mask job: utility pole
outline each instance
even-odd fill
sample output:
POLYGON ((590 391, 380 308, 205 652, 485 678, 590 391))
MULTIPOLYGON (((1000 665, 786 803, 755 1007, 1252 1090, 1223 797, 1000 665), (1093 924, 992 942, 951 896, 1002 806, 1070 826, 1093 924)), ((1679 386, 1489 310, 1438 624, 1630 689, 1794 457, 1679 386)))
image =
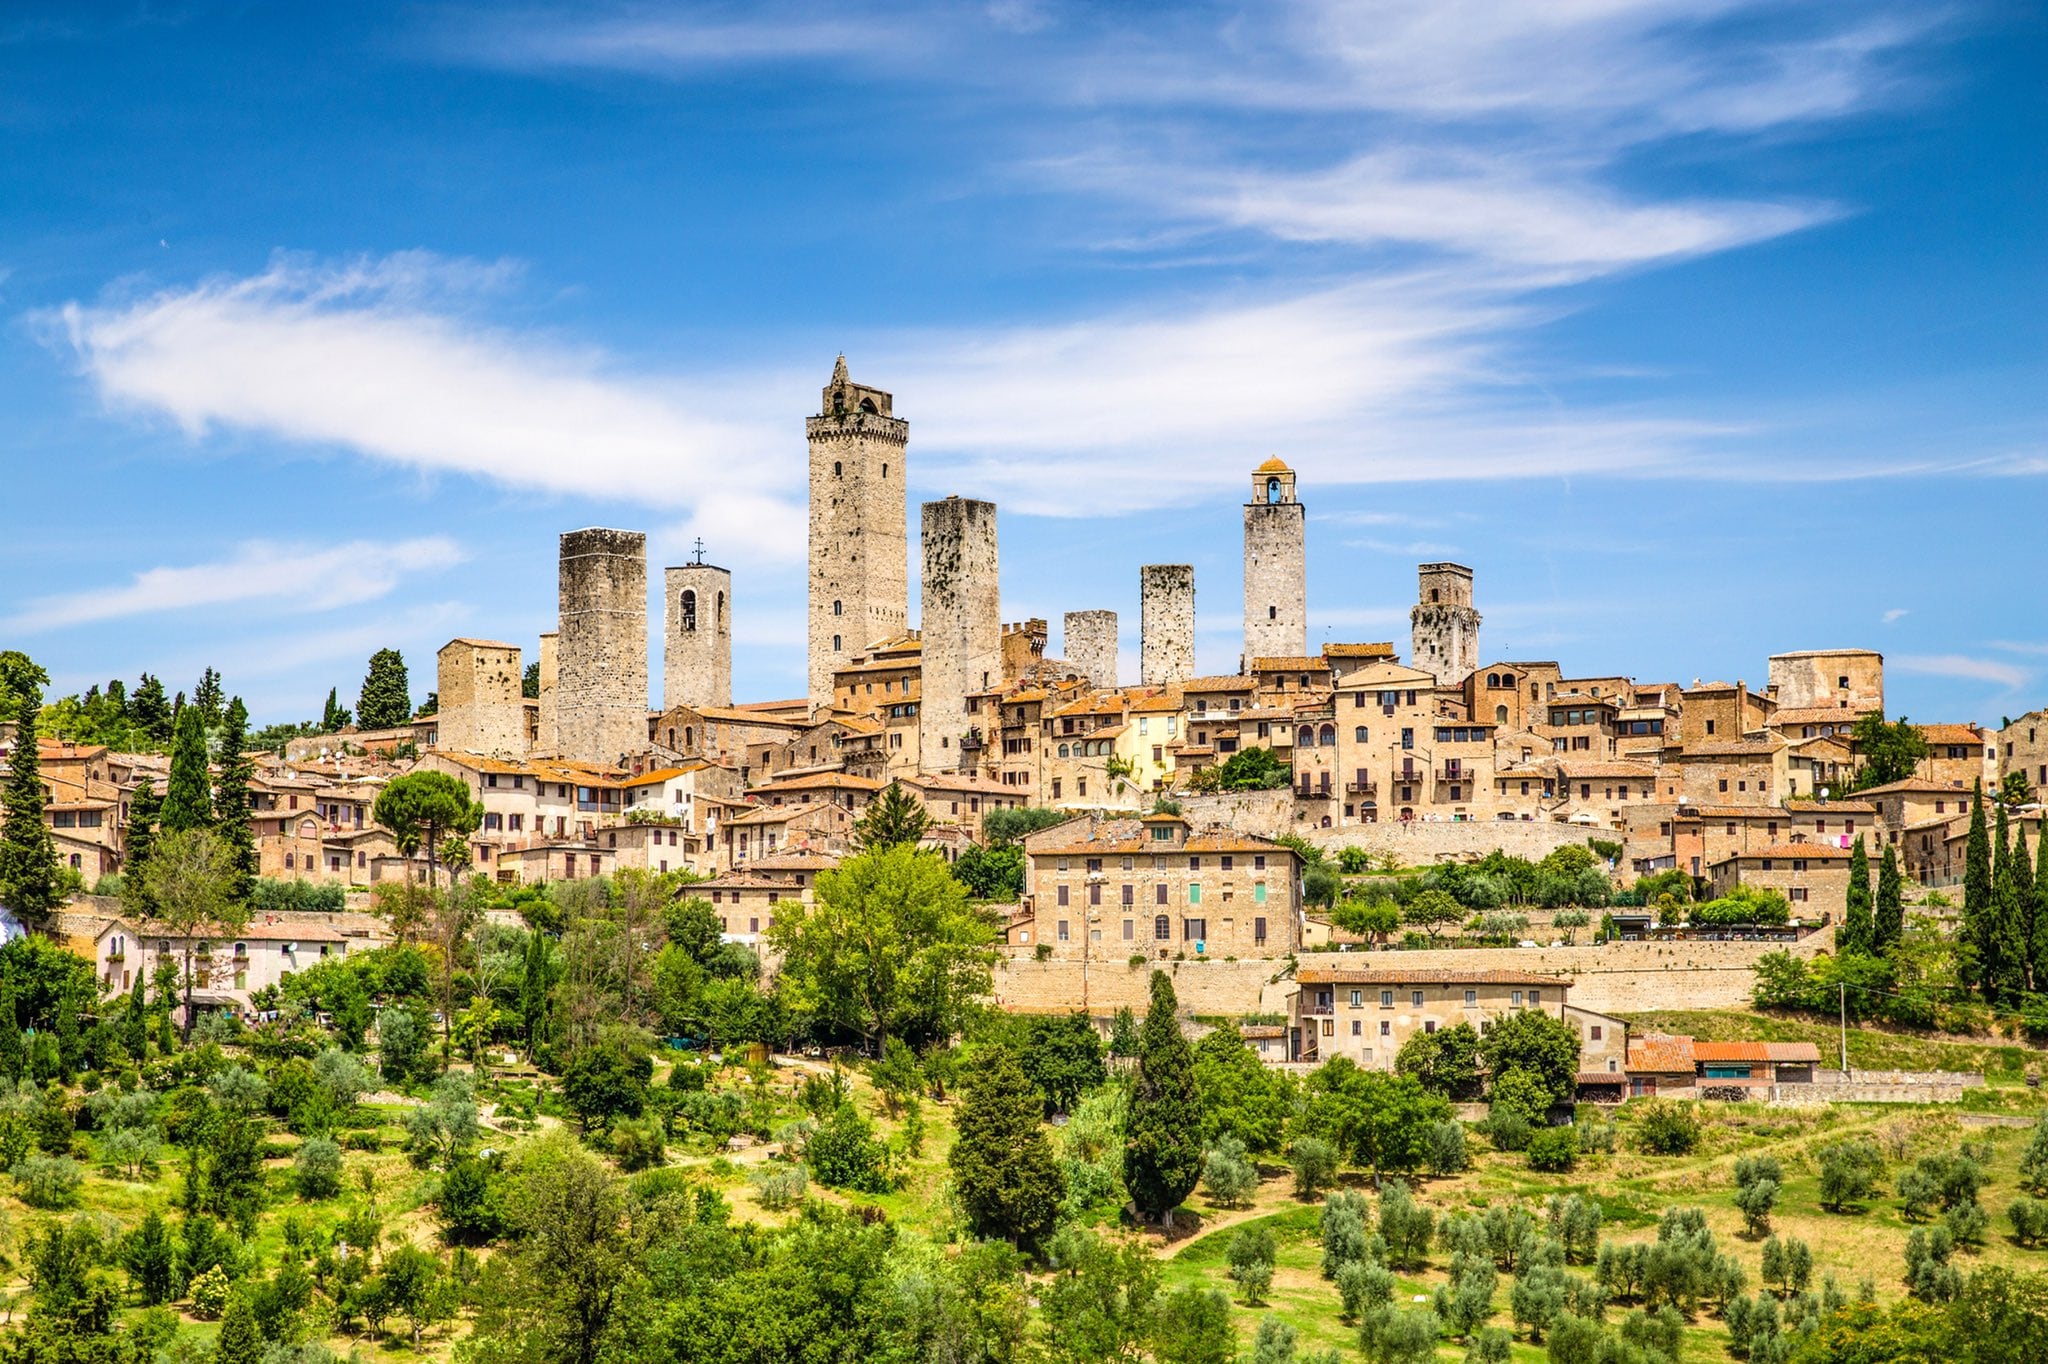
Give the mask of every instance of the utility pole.
POLYGON ((1846 1048, 1846 984, 1838 980, 1838 995, 1840 1011, 1840 1068, 1845 1078, 1849 1072, 1846 1048))

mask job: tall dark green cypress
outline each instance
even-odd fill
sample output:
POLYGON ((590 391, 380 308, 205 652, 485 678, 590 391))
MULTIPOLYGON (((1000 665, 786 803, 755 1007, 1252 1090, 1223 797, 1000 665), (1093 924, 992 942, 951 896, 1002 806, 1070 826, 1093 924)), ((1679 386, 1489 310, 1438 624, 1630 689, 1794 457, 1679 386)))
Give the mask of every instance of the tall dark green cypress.
POLYGON ((1202 1114, 1194 1083, 1192 1050, 1179 1026, 1176 995, 1166 972, 1152 972, 1150 1004, 1140 1036, 1137 1066, 1125 1124, 1124 1180, 1139 1212, 1170 1225, 1173 1212, 1198 1183, 1202 1161, 1202 1114))
POLYGON ((239 695, 230 699, 224 713, 219 778, 215 785, 214 808, 218 830, 230 849, 238 875, 238 885, 233 895, 238 903, 245 903, 251 894, 258 867, 251 822, 251 787, 255 768, 246 751, 248 714, 239 695))
POLYGON ((15 988, 10 972, 0 967, 0 1075, 10 1082, 18 1082, 28 1069, 27 1047, 18 1020, 15 988))
POLYGON ((2032 967, 2032 945, 2036 929, 2037 903, 2034 865, 2027 846, 2024 824, 2016 821, 2010 864, 2013 902, 2012 943, 2016 961, 2012 974, 2020 990, 2036 989, 2032 967))
POLYGON ((956 1123, 958 1137, 947 1158, 960 1202, 976 1235, 1000 1236, 1030 1248, 1056 1225, 1067 1190, 1065 1172, 1043 1130, 1044 1102, 1008 1045, 997 1043, 978 1050, 956 1123))
POLYGON ((363 730, 389 729, 404 725, 412 718, 413 708, 410 698, 408 673, 401 653, 394 649, 381 649, 371 656, 355 713, 356 723, 363 730))
POLYGON ((1887 844, 1884 849, 1879 871, 1873 929, 1873 936, 1878 951, 1888 953, 1900 944, 1903 934, 1903 890, 1902 877, 1895 848, 1887 844))
POLYGON ((1963 964, 1965 981, 1982 991, 1987 999, 1995 998, 1996 984, 1989 958, 1995 951, 1991 923, 1994 909, 1991 841, 1987 825, 1981 779, 1977 784, 1966 845, 1961 934, 1965 950, 1963 964))
POLYGON ((2009 999, 2023 991, 2026 945, 2020 933, 2023 916, 2013 870, 2014 858, 2006 807, 1999 803, 1996 814, 1996 831, 1993 849, 1993 884, 1991 907, 1986 926, 1988 938, 1983 970, 1990 988, 1986 999, 2009 999))
POLYGON ((2038 836, 2037 861, 2034 877, 2034 905, 2031 922, 2029 945, 2030 979, 2035 990, 2048 990, 2048 822, 2044 824, 2038 836))
POLYGON ((0 903, 24 919, 38 921, 55 911, 63 902, 62 882, 54 839, 45 822, 45 791, 39 774, 38 719, 42 697, 31 685, 15 693, 15 732, 7 780, 0 792, 0 903))
MULTIPOLYGON (((147 1059, 147 1041, 149 1033, 149 1010, 146 998, 146 973, 139 969, 135 972, 132 990, 127 998, 122 1030, 123 1044, 131 1059, 139 1064, 147 1059)), ((137 964, 139 968, 142 953, 137 945, 137 964)))
POLYGON ((167 790, 159 816, 160 827, 167 832, 211 827, 214 819, 207 749, 203 720, 197 710, 187 707, 179 715, 171 754, 167 790))
POLYGON ((1852 843, 1844 920, 1837 937, 1837 950, 1844 954, 1870 955, 1875 947, 1869 867, 1864 838, 1859 834, 1852 843))
POLYGON ((146 917, 153 914, 153 908, 145 887, 145 876, 154 844, 161 803, 154 789, 153 778, 145 776, 141 784, 131 793, 127 820, 122 839, 122 898, 125 907, 132 912, 146 917))

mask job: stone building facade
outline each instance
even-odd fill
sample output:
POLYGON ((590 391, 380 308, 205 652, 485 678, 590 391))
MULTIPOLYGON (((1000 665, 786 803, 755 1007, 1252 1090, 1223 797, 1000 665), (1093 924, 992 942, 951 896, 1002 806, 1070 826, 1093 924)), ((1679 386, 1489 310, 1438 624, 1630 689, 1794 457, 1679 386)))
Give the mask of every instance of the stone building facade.
POLYGON ((1114 688, 1118 679, 1118 617, 1116 612, 1107 610, 1068 611, 1064 618, 1063 656, 1078 674, 1096 688, 1114 688))
POLYGON ((1307 654, 1305 539, 1305 509, 1297 499, 1295 472, 1275 457, 1253 471, 1253 496, 1244 509, 1244 621, 1243 668, 1249 668, 1253 659, 1307 654))
POLYGON ((1883 710, 1883 654, 1867 649, 1805 650, 1773 655, 1768 660, 1768 692, 1779 707, 1790 709, 1844 709, 1856 714, 1883 710))
POLYGON ((1997 753, 1998 775, 2001 781, 2010 773, 2020 773, 2030 786, 2033 800, 2038 802, 2048 798, 2048 709, 2032 711, 2008 722, 1997 734, 1997 753))
POLYGON ((1192 564, 1160 564, 1141 567, 1141 682, 1148 687, 1174 685, 1195 676, 1195 584, 1192 564))
POLYGON ((528 751, 521 649, 504 642, 459 638, 444 645, 437 655, 438 714, 437 746, 460 752, 516 757, 528 751))
POLYGON ((732 704, 731 572, 724 568, 700 562, 666 568, 664 588, 664 675, 663 706, 728 707, 732 704))
POLYGON ((563 534, 560 543, 558 678, 555 710, 558 746, 563 757, 607 765, 645 749, 648 742, 647 587, 644 533, 593 527, 563 534))
POLYGON ((893 417, 890 393, 851 382, 842 355, 823 394, 821 412, 806 422, 809 451, 809 554, 808 663, 809 695, 814 705, 832 704, 834 672, 870 646, 903 634, 908 629, 906 452, 907 421, 893 417))
POLYGON ((1411 613, 1413 667, 1432 674, 1440 685, 1457 686, 1478 666, 1481 615, 1473 606, 1474 570, 1458 564, 1444 562, 1420 564, 1418 603, 1411 613))
POLYGON ((919 748, 926 771, 968 770, 980 761, 985 738, 967 712, 968 698, 1002 681, 1004 627, 1000 615, 997 509, 994 503, 954 496, 923 504, 921 512, 921 691, 918 718, 919 748))
POLYGON ((1467 1023, 1482 1035, 1492 1023, 1514 1012, 1537 1011, 1562 1019, 1571 982, 1566 977, 1487 967, 1424 968, 1305 964, 1295 973, 1298 987, 1289 1009, 1292 1059, 1321 1062, 1343 1055, 1365 1069, 1392 1070, 1400 1048, 1411 1036, 1467 1023))

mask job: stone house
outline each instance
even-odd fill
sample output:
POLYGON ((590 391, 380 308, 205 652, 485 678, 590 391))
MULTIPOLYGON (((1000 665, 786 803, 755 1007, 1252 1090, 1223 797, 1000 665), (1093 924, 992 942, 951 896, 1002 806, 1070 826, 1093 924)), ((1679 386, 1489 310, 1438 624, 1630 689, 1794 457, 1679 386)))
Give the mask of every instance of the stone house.
POLYGON ((1783 741, 1775 738, 1736 741, 1704 740, 1686 745, 1676 756, 1675 764, 1667 760, 1661 775, 1661 797, 1693 805, 1777 805, 1783 800, 1786 786, 1787 750, 1783 741))
POLYGON ((752 858, 801 848, 838 855, 850 850, 855 816, 842 805, 820 800, 800 804, 754 807, 724 820, 716 830, 714 842, 716 864, 727 869, 741 868, 752 858))
MULTIPOLYGON (((249 1010, 253 994, 281 982, 285 976, 306 969, 325 958, 376 945, 376 938, 354 937, 315 916, 265 916, 236 933, 203 932, 193 937, 194 1008, 249 1010)), ((147 925, 139 927, 126 918, 114 918, 101 927, 93 943, 94 972, 107 993, 130 991, 136 979, 148 979, 161 959, 176 961, 182 975, 187 938, 147 925)))
POLYGON ((1698 745, 1736 741, 1760 734, 1770 727, 1776 704, 1768 696, 1752 693, 1742 681, 1732 684, 1716 681, 1696 684, 1680 693, 1679 743, 1689 749, 1698 745))
POLYGON ((1056 958, 1278 958, 1298 950, 1302 933, 1298 856, 1285 844, 1220 826, 1196 828, 1180 815, 1152 814, 1136 818, 1073 820, 1026 836, 1026 907, 1036 919, 1039 945, 1056 958))
POLYGON ((1728 895, 1738 884, 1780 891, 1787 898, 1793 918, 1815 919, 1825 916, 1828 922, 1840 924, 1845 910, 1850 853, 1838 847, 1822 844, 1788 842, 1776 846, 1735 853, 1709 864, 1706 872, 1713 897, 1728 895))
POLYGON ((1468 1022, 1482 1036, 1491 1023, 1511 1012, 1534 1009, 1562 1018, 1570 985, 1564 977, 1476 966, 1467 968, 1403 968, 1398 966, 1330 965, 1301 965, 1289 1003, 1290 1060, 1319 1063, 1343 1055, 1363 1068, 1392 1071, 1400 1047, 1412 1036, 1468 1022))
POLYGON ((1996 756, 1984 731, 1976 724, 1930 724, 1918 726, 1930 749, 1929 755, 1918 763, 1916 775, 1928 781, 1970 790, 1981 779, 1990 788, 1996 781, 1996 756))
POLYGON ((495 879, 501 883, 535 883, 609 876, 616 868, 616 854, 591 840, 548 839, 497 852, 494 861, 495 879))
POLYGON ((1429 812, 1436 719, 1433 675, 1392 662, 1380 662, 1348 675, 1333 694, 1331 706, 1336 742, 1336 786, 1342 791, 1343 824, 1418 819, 1429 812))
POLYGON ((2037 802, 2048 800, 2048 708, 2029 712, 2008 722, 1998 733, 1996 743, 1998 777, 2002 783, 2007 774, 2016 772, 2024 776, 2032 791, 2032 799, 2037 802))
POLYGON ((1529 727, 1547 738, 1553 751, 1561 757, 1611 758, 1618 753, 1617 725, 1621 709, 1619 696, 1612 694, 1604 697, 1577 691, 1560 691, 1542 709, 1529 727))
POLYGON ((921 775, 902 781, 904 788, 918 797, 934 823, 957 826, 974 842, 982 841, 982 817, 988 810, 1021 808, 1029 803, 1028 798, 1020 791, 978 773, 921 775))

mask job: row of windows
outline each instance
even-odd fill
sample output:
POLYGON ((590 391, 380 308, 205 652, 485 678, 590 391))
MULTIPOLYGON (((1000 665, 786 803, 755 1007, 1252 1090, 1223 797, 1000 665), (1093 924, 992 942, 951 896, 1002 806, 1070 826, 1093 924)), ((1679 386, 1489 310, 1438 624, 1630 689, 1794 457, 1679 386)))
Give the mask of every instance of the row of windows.
MULTIPOLYGON (((1084 870, 1090 873, 1102 872, 1104 858, 1085 858, 1084 870)), ((1223 854, 1218 858, 1221 870, 1228 871, 1235 869, 1235 855, 1223 854)), ((1155 854, 1150 858, 1153 870, 1167 870, 1168 859, 1165 855, 1155 854)), ((1202 869, 1202 855, 1188 855, 1186 864, 1189 871, 1202 869)), ((1057 857, 1054 868, 1060 872, 1069 872, 1073 858, 1057 857)), ((1267 863, 1265 854, 1255 854, 1251 860, 1254 870, 1265 870, 1267 863)), ((1120 870, 1127 871, 1134 870, 1136 858, 1127 855, 1120 858, 1120 870)), ((1154 832, 1156 838, 1162 829, 1167 837, 1172 837, 1172 825, 1159 825, 1154 832)))
POLYGON ((1438 727, 1435 731, 1436 742, 1485 742, 1490 736, 1490 731, 1483 727, 1438 727))
MULTIPOLYGON (((1119 888, 1120 904, 1128 908, 1136 903, 1136 886, 1130 883, 1123 883, 1119 888)), ((1169 903, 1169 886, 1165 883, 1157 883, 1154 887, 1153 903, 1164 906, 1169 903)), ((1187 903, 1194 906, 1203 903, 1201 883, 1190 883, 1187 887, 1187 903)), ((1088 885, 1088 904, 1098 907, 1102 902, 1103 884, 1096 882, 1088 885)), ((1255 904, 1266 904, 1268 887, 1263 881, 1252 885, 1252 899, 1255 904)), ((1070 887, 1063 884, 1056 887, 1056 904, 1061 907, 1070 906, 1070 887)))
POLYGON ((1582 725, 1597 725, 1603 722, 1606 712, 1599 708, 1552 708, 1549 713, 1551 724, 1555 726, 1582 725))
MULTIPOLYGON (((1208 936, 1205 917, 1183 917, 1180 921, 1180 940, 1200 943, 1206 941, 1208 936)), ((1174 939, 1172 916, 1161 914, 1154 917, 1152 923, 1152 937, 1154 941, 1166 942, 1174 939)), ((1267 939, 1267 919, 1256 916, 1253 920, 1253 934, 1255 943, 1263 944, 1267 939)), ((1122 922, 1122 940, 1127 942, 1136 941, 1138 920, 1126 918, 1122 922)), ((1055 931, 1057 941, 1066 942, 1071 941, 1071 924, 1067 919, 1056 920, 1055 931)))

